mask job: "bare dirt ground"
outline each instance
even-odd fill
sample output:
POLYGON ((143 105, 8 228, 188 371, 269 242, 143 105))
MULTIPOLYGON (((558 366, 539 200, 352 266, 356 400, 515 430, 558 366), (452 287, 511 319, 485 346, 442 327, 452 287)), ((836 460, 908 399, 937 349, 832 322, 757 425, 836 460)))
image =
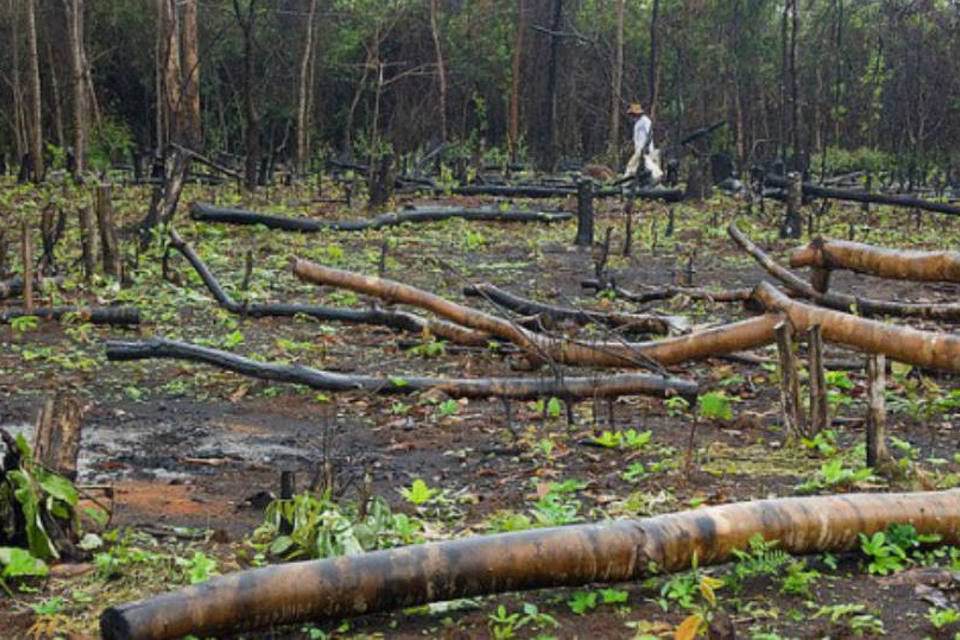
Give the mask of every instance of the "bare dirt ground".
MULTIPOLYGON (((218 309, 184 259, 172 259, 179 285, 161 279, 158 254, 146 253, 122 290, 105 283, 87 297, 141 306, 146 322, 134 331, 42 323, 31 332, 0 326, 0 427, 29 430, 44 396, 68 388, 87 401, 79 482, 114 508, 110 527, 140 530, 154 542, 142 543, 171 557, 200 548, 218 560, 221 573, 244 566, 243 542, 263 520, 263 507, 278 492, 280 471, 294 471, 301 489, 323 474, 334 476, 339 500, 355 499, 368 476, 367 490, 386 499, 393 510, 424 518, 428 540, 494 531, 507 513, 529 515, 552 483, 578 481, 570 496, 577 521, 652 515, 702 505, 794 494, 829 459, 813 448, 784 440, 773 368, 716 360, 677 367, 672 372, 735 398, 732 420, 701 420, 692 433, 690 412, 675 412, 658 399, 624 398, 612 403, 581 402, 572 408, 572 422, 533 403, 460 402, 455 411, 440 411, 438 399, 332 394, 248 379, 203 366, 167 361, 108 363, 103 356, 103 339, 157 335, 210 342, 219 348, 344 372, 481 376, 513 374, 512 359, 490 350, 449 347, 431 357, 401 347, 419 340, 383 329, 280 319, 240 319, 218 309), (651 431, 650 443, 635 451, 595 446, 591 439, 604 430, 651 431), (418 509, 399 493, 417 478, 445 493, 443 503, 418 509)), ((294 254, 344 268, 373 273, 386 245, 386 275, 462 301, 460 290, 469 281, 489 281, 531 298, 565 304, 634 310, 636 305, 587 294, 578 283, 592 274, 599 248, 585 252, 571 247, 576 223, 547 226, 449 222, 358 234, 332 233, 302 235, 183 222, 176 224, 230 291, 238 292, 247 250, 255 257, 249 295, 260 301, 305 301, 358 306, 365 300, 296 282, 284 265, 294 254)), ((641 583, 550 590, 466 601, 448 609, 418 610, 273 630, 257 637, 518 637, 601 638, 668 637, 690 611, 666 596, 665 578, 641 583), (557 620, 513 628, 494 619, 499 605, 518 613, 526 602, 557 620), (607 586, 626 592, 626 601, 575 613, 568 602, 607 586)), ((885 577, 869 576, 864 558, 856 553, 833 562, 813 557, 808 565, 822 573, 805 596, 785 594, 778 576, 751 577, 738 594, 720 589, 711 638, 876 636, 877 627, 853 624, 854 614, 817 613, 827 605, 858 605, 894 638, 948 637, 923 618, 930 608, 919 570, 885 577)), ((666 207, 645 202, 632 258, 611 255, 609 266, 625 289, 687 282, 686 262, 692 257, 694 285, 713 288, 750 287, 766 275, 725 237, 725 227, 743 204, 722 196, 706 204, 676 206, 677 232, 665 238, 666 207)), ((131 566, 127 574, 105 580, 92 570, 79 577, 53 577, 0 606, 3 637, 93 635, 95 618, 104 606, 178 586, 183 576, 162 563, 131 566), (30 608, 60 597, 61 609, 50 613, 30 608)), ((911 461, 904 479, 821 488, 821 492, 951 487, 958 481, 956 419, 949 409, 932 410, 933 398, 958 387, 949 375, 914 371, 891 383, 893 395, 909 400, 891 408, 891 434, 903 443, 895 454, 911 461)), ((924 218, 918 230, 911 215, 836 207, 820 221, 825 234, 846 237, 853 223, 856 238, 892 246, 947 246, 960 227, 954 220, 924 218)), ((863 465, 855 448, 863 442, 863 372, 850 371, 848 389, 837 388, 834 429, 845 466, 863 465)), ((886 282, 843 273, 834 276, 834 288, 877 298, 924 300, 956 297, 956 286, 886 282)), ((748 316, 740 306, 674 300, 648 306, 688 317, 696 327, 748 316)), ((780 258, 791 243, 775 240, 774 213, 751 218, 751 234, 780 258)), ((622 243, 620 203, 610 200, 600 210, 598 238, 606 226, 614 226, 614 250, 622 243)), ((118 211, 135 220, 146 196, 130 188, 119 197, 118 211)), ((242 203, 252 209, 305 196, 281 191, 242 203)), ((830 348, 829 358, 857 362, 862 356, 830 348)), ((317 217, 350 217, 329 207, 310 212, 317 217)), ((272 205, 279 211, 302 211, 304 207, 272 205)), ((937 586, 949 602, 953 586, 937 586)), ((210 198, 197 190, 187 197, 210 198)))

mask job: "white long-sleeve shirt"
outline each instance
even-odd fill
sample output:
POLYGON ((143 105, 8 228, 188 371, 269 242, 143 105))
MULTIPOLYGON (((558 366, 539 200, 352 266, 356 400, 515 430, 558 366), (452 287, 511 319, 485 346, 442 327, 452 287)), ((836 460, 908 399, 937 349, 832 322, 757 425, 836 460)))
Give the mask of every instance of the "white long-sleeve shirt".
POLYGON ((633 136, 635 147, 635 153, 641 153, 643 149, 647 144, 648 140, 650 141, 650 146, 652 146, 652 123, 650 119, 647 115, 642 115, 636 122, 634 128, 633 136))

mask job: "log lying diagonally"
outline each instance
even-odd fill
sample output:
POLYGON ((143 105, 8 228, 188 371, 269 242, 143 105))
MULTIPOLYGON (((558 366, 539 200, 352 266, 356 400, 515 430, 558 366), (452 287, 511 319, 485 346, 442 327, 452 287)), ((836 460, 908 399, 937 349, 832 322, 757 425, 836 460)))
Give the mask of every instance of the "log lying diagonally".
POLYGON ((831 269, 842 269, 885 278, 918 281, 960 282, 960 252, 950 251, 928 251, 892 249, 843 240, 816 238, 809 245, 795 249, 790 256, 790 266, 795 268, 806 267, 815 267, 831 269))
POLYGON ((438 601, 512 591, 642 579, 653 574, 688 570, 695 555, 700 566, 723 563, 737 550, 747 549, 752 535, 779 541, 781 549, 796 554, 842 551, 857 547, 860 533, 871 535, 895 523, 913 525, 919 534, 939 534, 948 545, 957 542, 960 529, 960 491, 905 494, 861 494, 768 500, 724 505, 642 519, 535 530, 462 539, 329 559, 266 567, 215 578, 206 583, 107 609, 99 619, 104 640, 160 640, 193 634, 201 636, 290 623, 373 613, 438 601))
POLYGON ((520 314, 538 316, 550 325, 566 321, 576 323, 580 325, 597 324, 615 328, 623 328, 641 332, 658 334, 681 333, 684 329, 683 319, 655 314, 638 314, 598 311, 546 304, 517 296, 490 283, 479 283, 464 288, 464 295, 482 297, 504 308, 520 314))
POLYGON ((162 358, 185 360, 207 364, 255 378, 301 384, 323 391, 364 391, 383 394, 406 394, 435 389, 454 397, 483 398, 494 396, 516 399, 531 399, 555 396, 561 398, 615 397, 630 395, 649 395, 663 397, 678 395, 694 399, 698 393, 696 383, 674 378, 640 374, 623 374, 606 376, 553 378, 549 377, 519 377, 466 379, 413 376, 372 376, 335 373, 295 364, 280 364, 261 362, 223 351, 173 340, 155 338, 144 341, 107 341, 106 352, 108 359, 117 361, 162 358))
POLYGON ((72 316, 81 322, 88 322, 94 324, 102 324, 120 326, 131 326, 140 324, 140 316, 139 309, 132 307, 62 307, 36 307, 31 311, 20 309, 13 309, 0 312, 0 324, 9 323, 17 318, 30 316, 53 320, 60 320, 67 316, 72 316))
MULTIPOLYGON (((960 206, 927 200, 905 195, 896 195, 872 193, 864 191, 827 187, 806 182, 802 184, 804 195, 820 198, 906 207, 954 215, 960 215, 960 206)), ((786 188, 789 182, 785 177, 767 175, 765 179, 765 185, 777 188, 786 188)))
POLYGON ((856 348, 869 353, 883 354, 905 363, 960 373, 960 337, 954 334, 925 331, 893 325, 803 303, 791 299, 764 281, 755 289, 755 297, 771 312, 785 314, 796 332, 805 332, 815 325, 820 325, 825 341, 856 348))
POLYGON ((183 255, 195 270, 219 305, 230 312, 253 317, 290 317, 301 315, 321 320, 385 326, 399 330, 422 333, 426 332, 454 343, 466 346, 486 346, 490 340, 487 334, 443 321, 423 318, 414 314, 397 310, 369 309, 357 309, 285 303, 263 304, 241 304, 227 294, 210 270, 193 249, 174 229, 170 229, 170 245, 183 255))
POLYGON ((737 227, 736 223, 731 223, 727 230, 732 239, 772 275, 798 294, 813 300, 822 306, 844 311, 855 309, 864 316, 883 315, 926 318, 946 320, 960 320, 960 303, 900 303, 891 301, 862 298, 851 295, 831 292, 821 293, 808 283, 776 262, 755 244, 737 227))
POLYGON ((423 223, 457 218, 474 221, 554 223, 572 219, 573 214, 566 212, 551 212, 508 210, 504 211, 497 208, 470 209, 443 207, 420 208, 384 214, 365 220, 329 221, 266 214, 245 210, 219 207, 201 203, 191 203, 191 218, 198 221, 248 225, 263 225, 271 229, 297 231, 306 233, 326 230, 345 231, 360 231, 410 223, 423 223))
POLYGON ((299 278, 321 285, 329 285, 380 298, 387 301, 420 307, 456 323, 512 342, 535 357, 543 357, 557 362, 590 366, 646 366, 651 360, 662 365, 674 364, 706 357, 750 349, 770 343, 774 336, 774 327, 781 318, 770 314, 682 336, 656 341, 637 343, 613 342, 578 342, 537 334, 501 318, 457 304, 415 287, 390 280, 327 267, 296 258, 293 263, 293 271, 299 278))

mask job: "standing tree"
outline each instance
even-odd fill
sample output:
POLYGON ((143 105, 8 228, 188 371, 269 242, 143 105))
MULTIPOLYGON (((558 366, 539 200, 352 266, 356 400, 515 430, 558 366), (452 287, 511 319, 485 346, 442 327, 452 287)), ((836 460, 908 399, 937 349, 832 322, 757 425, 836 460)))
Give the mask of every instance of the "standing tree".
POLYGON ((233 0, 234 15, 243 35, 243 99, 245 119, 244 137, 246 154, 245 163, 245 186, 247 190, 253 190, 257 187, 258 169, 261 153, 260 140, 260 118, 256 107, 255 88, 255 58, 257 46, 256 37, 256 10, 257 0, 247 0, 245 13, 241 5, 241 0, 233 0))
POLYGON ((202 129, 200 91, 199 34, 198 21, 198 0, 184 0, 183 31, 182 35, 183 45, 183 63, 185 111, 184 121, 185 125, 184 137, 189 146, 197 150, 202 149, 202 129))
POLYGON ((307 174, 309 167, 309 156, 310 98, 313 92, 315 34, 316 30, 315 19, 317 8, 317 0, 309 0, 309 7, 305 35, 303 53, 300 61, 296 129, 296 174, 298 179, 302 179, 307 174))
POLYGON ((513 46, 511 72, 511 88, 510 111, 508 140, 509 152, 511 162, 516 163, 519 143, 520 97, 521 68, 524 31, 526 27, 525 22, 525 13, 524 0, 517 0, 517 8, 516 27, 513 46))
POLYGON ((620 127, 622 100, 622 86, 624 55, 624 18, 625 0, 616 0, 615 42, 614 47, 614 60, 611 78, 611 91, 610 122, 608 144, 608 155, 613 166, 618 166, 620 155, 620 127))
POLYGON ((89 107, 86 71, 84 67, 85 57, 84 52, 84 0, 63 0, 67 21, 67 32, 73 91, 74 177, 79 183, 87 166, 89 130, 89 107))
POLYGON ((430 0, 430 23, 436 58, 439 98, 439 109, 441 132, 441 142, 447 141, 447 122, 446 118, 447 98, 447 91, 445 65, 438 24, 438 0, 430 0))
POLYGON ((655 118, 657 104, 659 96, 659 43, 659 14, 660 4, 659 0, 653 0, 650 25, 650 61, 649 66, 648 89, 649 94, 647 110, 651 119, 655 118))
POLYGON ((40 183, 44 177, 44 165, 42 153, 42 125, 41 92, 36 21, 36 0, 26 0, 28 50, 29 80, 31 99, 29 110, 30 129, 29 144, 29 152, 31 169, 30 176, 34 182, 40 183))

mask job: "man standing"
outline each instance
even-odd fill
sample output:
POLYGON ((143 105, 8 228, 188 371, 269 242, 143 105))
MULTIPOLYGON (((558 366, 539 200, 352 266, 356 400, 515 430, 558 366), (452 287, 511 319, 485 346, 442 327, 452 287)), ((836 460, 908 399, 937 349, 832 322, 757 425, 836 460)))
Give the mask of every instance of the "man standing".
POLYGON ((624 175, 625 178, 635 176, 643 161, 645 171, 649 174, 648 179, 652 178, 652 182, 658 182, 662 174, 659 165, 658 155, 653 146, 652 131, 652 123, 639 103, 632 103, 629 107, 627 113, 634 121, 633 137, 635 150, 627 165, 624 175))

